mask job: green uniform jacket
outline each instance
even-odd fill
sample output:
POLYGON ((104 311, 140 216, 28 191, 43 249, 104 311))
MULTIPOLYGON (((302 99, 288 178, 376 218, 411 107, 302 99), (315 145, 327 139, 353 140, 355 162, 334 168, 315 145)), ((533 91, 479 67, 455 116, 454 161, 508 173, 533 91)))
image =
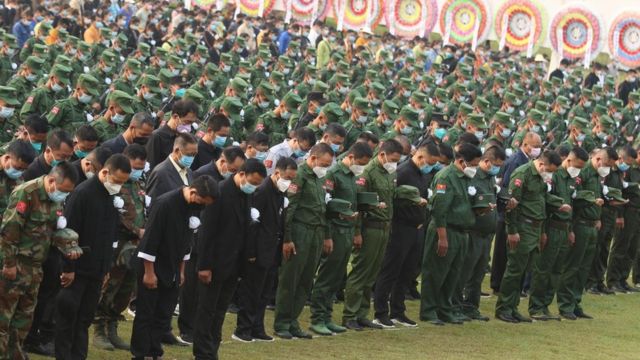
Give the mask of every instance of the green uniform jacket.
MULTIPOLYGON (((577 185, 576 179, 572 178, 564 167, 559 167, 557 171, 553 174, 551 194, 562 198, 564 204, 572 204, 577 185)), ((572 218, 572 211, 567 212, 557 211, 559 210, 547 207, 549 218, 556 221, 570 222, 572 218)))
POLYGON ((519 203, 516 208, 506 213, 505 218, 508 234, 514 234, 518 233, 518 223, 522 217, 533 220, 541 221, 546 219, 546 196, 548 188, 548 184, 544 182, 541 176, 535 166, 533 161, 529 161, 528 163, 521 166, 516 169, 511 176, 508 191, 511 196, 519 203))
MULTIPOLYGON (((325 190, 330 194, 333 199, 339 199, 349 201, 352 206, 352 210, 356 211, 357 207, 357 188, 355 180, 355 176, 351 170, 341 161, 332 167, 325 178, 325 190)), ((352 227, 356 225, 356 221, 349 221, 332 216, 330 221, 328 223, 329 227, 352 227)), ((356 229, 356 234, 360 234, 360 228, 359 225, 356 229)))
POLYGON ((451 227, 459 229, 471 229, 475 223, 475 216, 472 210, 469 195, 469 181, 462 171, 457 168, 453 163, 436 174, 432 182, 431 217, 433 224, 436 228, 444 228, 451 227))
POLYGON ((15 88, 17 90, 15 94, 16 99, 20 102, 24 102, 28 93, 32 90, 35 84, 30 82, 24 76, 16 75, 9 80, 6 86, 15 88))
POLYGON ((21 181, 14 180, 8 177, 3 170, 0 174, 0 221, 2 217, 2 215, 8 206, 9 198, 13 190, 21 181))
POLYGON ((20 113, 20 117, 23 123, 27 116, 33 114, 46 114, 50 110, 51 110, 56 100, 58 100, 56 97, 56 93, 44 85, 33 90, 28 96, 24 104, 21 109, 20 113))
MULTIPOLYGON (((596 198, 602 198, 602 189, 599 176, 595 168, 593 167, 591 162, 588 162, 582 170, 576 180, 578 185, 578 190, 586 190, 593 191, 596 198)), ((582 201, 574 201, 574 219, 578 220, 595 221, 600 220, 601 214, 601 208, 595 204, 582 201)))
POLYGON ((384 168, 376 157, 366 166, 362 175, 355 181, 359 192, 374 192, 378 194, 379 201, 387 204, 386 208, 376 208, 367 210, 364 218, 371 221, 384 222, 391 222, 393 214, 393 203, 396 185, 396 173, 390 174, 384 168))
POLYGON ((55 229, 58 218, 62 215, 62 205, 55 203, 50 200, 44 187, 44 176, 18 186, 9 198, 9 202, 2 221, 0 241, 0 252, 5 265, 9 267, 15 266, 17 259, 38 265, 45 260, 49 250, 52 233, 55 229))
POLYGON ((350 120, 343 124, 346 131, 346 136, 344 140, 344 149, 348 149, 356 142, 358 138, 364 130, 364 126, 360 124, 350 120))
MULTIPOLYGON (((495 197, 496 193, 496 186, 495 177, 490 175, 486 172, 479 168, 474 178, 468 180, 468 184, 476 189, 476 193, 475 197, 480 196, 487 196, 490 194, 495 197)), ((473 226, 473 230, 485 234, 495 233, 496 229, 497 213, 494 209, 483 213, 476 213, 475 220, 475 225, 473 226)))
POLYGON ((131 240, 137 240, 140 229, 144 229, 145 223, 145 198, 146 194, 139 182, 128 181, 122 186, 121 191, 118 195, 123 199, 124 205, 120 212, 120 224, 119 229, 120 239, 131 240))
POLYGON ((270 136, 270 146, 273 146, 282 142, 286 138, 287 130, 287 120, 284 119, 275 115, 274 111, 269 111, 259 117, 254 131, 262 131, 270 136))
POLYGON ((109 121, 105 117, 101 117, 91 122, 91 126, 95 129, 98 135, 99 143, 102 143, 117 136, 126 129, 109 121))
POLYGON ((85 104, 79 102, 77 98, 73 97, 70 97, 65 99, 57 101, 47 115, 47 119, 52 128, 58 127, 68 131, 73 134, 76 128, 87 122, 86 114, 85 110, 86 108, 85 104))
POLYGON ((317 226, 324 227, 325 239, 330 238, 325 218, 326 206, 325 200, 326 194, 324 187, 324 179, 318 178, 310 167, 305 163, 298 168, 297 176, 292 182, 287 192, 289 203, 285 218, 284 243, 292 242, 292 228, 293 222, 307 226, 317 226))

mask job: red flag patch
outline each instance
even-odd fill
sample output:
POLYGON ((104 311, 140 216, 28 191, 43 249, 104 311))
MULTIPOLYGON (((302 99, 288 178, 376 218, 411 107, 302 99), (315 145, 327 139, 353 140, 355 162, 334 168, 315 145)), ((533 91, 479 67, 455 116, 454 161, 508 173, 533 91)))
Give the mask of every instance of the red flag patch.
POLYGON ((29 96, 26 102, 26 103, 31 104, 33 101, 33 96, 29 96))
POLYGON ((580 177, 579 176, 575 178, 575 181, 576 185, 580 185, 582 181, 580 177))
POLYGON ((328 179, 326 179, 324 184, 325 190, 330 191, 332 191, 334 188, 334 182, 328 179))
POLYGON ((361 186, 366 186, 366 179, 363 177, 361 177, 356 180, 356 185, 361 186))
POLYGON ((521 187, 522 185, 522 180, 520 179, 515 179, 514 181, 514 185, 517 187, 521 187))
POLYGON ((59 107, 58 106, 54 106, 51 111, 51 113, 55 115, 58 114, 59 110, 59 107))
POLYGON ((57 216, 62 216, 63 214, 62 210, 57 210, 56 213, 57 216))
POLYGON ((298 191, 298 187, 297 185, 292 183, 292 185, 291 183, 288 189, 288 192, 292 194, 296 194, 298 191))
POLYGON ((446 184, 437 184, 436 186, 436 190, 446 190, 447 187, 446 184))
POLYGON ((260 123, 256 125, 256 131, 263 131, 265 127, 264 128, 264 124, 260 123))
POLYGON ((266 160, 265 159, 264 164, 266 168, 271 168, 273 165, 273 160, 266 160))
POLYGON ((27 208, 27 203, 23 201, 19 201, 16 205, 16 211, 21 214, 23 214, 26 212, 27 208))

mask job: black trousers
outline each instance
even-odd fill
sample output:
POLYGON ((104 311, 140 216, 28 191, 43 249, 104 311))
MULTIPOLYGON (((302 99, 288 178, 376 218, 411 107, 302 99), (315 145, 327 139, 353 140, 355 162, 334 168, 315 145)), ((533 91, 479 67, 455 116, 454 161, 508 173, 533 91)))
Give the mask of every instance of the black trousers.
POLYGON ((237 323, 235 333, 247 335, 253 335, 265 333, 264 322, 264 318, 266 307, 269 302, 269 291, 276 279, 275 272, 270 268, 263 267, 254 263, 247 263, 244 269, 243 276, 239 283, 236 292, 238 300, 239 311, 237 315, 237 323))
POLYGON ((222 336, 222 328, 227 309, 234 294, 238 281, 238 277, 235 273, 223 278, 217 278, 214 271, 214 277, 211 283, 207 285, 199 283, 198 290, 198 303, 193 349, 193 354, 196 360, 209 360, 218 359, 218 351, 222 336))
MULTIPOLYGON (((180 334, 187 334, 192 336, 194 332, 197 307, 197 291, 198 287, 197 262, 197 254, 192 252, 190 256, 190 259, 185 262, 184 278, 184 283, 180 290, 180 298, 179 302, 180 308, 180 313, 178 317, 178 326, 180 334)), ((168 319, 172 319, 170 315, 168 319)))
POLYGON ((55 324, 54 320, 55 308, 55 301, 49 301, 57 296, 60 286, 60 254, 57 249, 52 247, 49 252, 47 258, 42 264, 43 274, 43 278, 38 290, 37 303, 34 312, 32 325, 25 342, 35 344, 41 343, 46 344, 54 340, 55 324))
POLYGON ((156 289, 148 289, 142 282, 143 274, 137 274, 137 283, 136 314, 134 320, 131 339, 131 352, 133 357, 137 358, 162 356, 163 352, 161 344, 161 337, 165 330, 163 327, 167 318, 171 319, 179 293, 178 287, 176 283, 169 287, 159 282, 156 289))
POLYGON ((389 315, 392 318, 396 316, 403 315, 406 309, 404 302, 406 291, 413 282, 414 278, 414 273, 416 265, 419 261, 419 238, 425 236, 424 228, 418 229, 414 226, 393 222, 389 241, 386 248, 381 269, 376 280, 374 292, 374 302, 375 316, 389 315))
POLYGON ((86 359, 88 352, 88 330, 93 320, 96 309, 101 295, 102 279, 81 275, 76 273, 75 278, 71 285, 65 288, 61 288, 57 295, 56 302, 55 320, 56 324, 55 337, 55 351, 56 359, 72 360, 79 359, 86 359))
POLYGON ((506 252, 507 248, 506 242, 507 236, 505 224, 504 220, 498 220, 496 230, 495 243, 494 243, 491 269, 490 286, 494 291, 499 292, 503 276, 506 269, 507 256, 506 252))

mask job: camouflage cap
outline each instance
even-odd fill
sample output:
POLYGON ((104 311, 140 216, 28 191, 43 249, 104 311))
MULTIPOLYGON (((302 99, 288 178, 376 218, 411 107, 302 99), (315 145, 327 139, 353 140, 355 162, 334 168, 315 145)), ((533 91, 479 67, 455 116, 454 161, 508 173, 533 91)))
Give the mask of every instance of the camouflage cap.
POLYGON ((16 97, 17 90, 15 88, 11 87, 4 86, 0 86, 0 100, 2 100, 9 105, 16 106, 21 105, 21 104, 16 97))
POLYGON ((51 243, 64 254, 67 254, 73 252, 82 254, 82 250, 79 246, 79 235, 75 231, 70 228, 66 228, 62 229, 59 229, 53 232, 51 239, 51 243))
POLYGON ((81 74, 78 78, 76 84, 80 87, 88 92, 94 96, 101 96, 99 89, 99 83, 97 79, 91 75, 87 74, 81 74))
POLYGON ((329 123, 340 123, 343 118, 344 113, 339 105, 333 102, 329 102, 322 106, 321 111, 327 118, 329 123))
POLYGON ((108 102, 113 102, 118 106, 127 114, 134 114, 133 104, 135 99, 123 91, 118 90, 114 90, 109 94, 108 98, 108 102))

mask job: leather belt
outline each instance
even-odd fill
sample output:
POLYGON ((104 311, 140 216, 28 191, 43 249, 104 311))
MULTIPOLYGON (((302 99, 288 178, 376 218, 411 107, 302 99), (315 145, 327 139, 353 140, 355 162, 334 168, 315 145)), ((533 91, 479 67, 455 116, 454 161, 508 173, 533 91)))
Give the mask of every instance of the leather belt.
POLYGON ((542 224, 542 221, 529 218, 522 216, 521 215, 519 219, 523 222, 529 224, 533 226, 538 226, 542 224))
POLYGON ((547 225, 552 228, 562 230, 568 230, 569 228, 569 223, 567 222, 550 219, 547 220, 547 225))

